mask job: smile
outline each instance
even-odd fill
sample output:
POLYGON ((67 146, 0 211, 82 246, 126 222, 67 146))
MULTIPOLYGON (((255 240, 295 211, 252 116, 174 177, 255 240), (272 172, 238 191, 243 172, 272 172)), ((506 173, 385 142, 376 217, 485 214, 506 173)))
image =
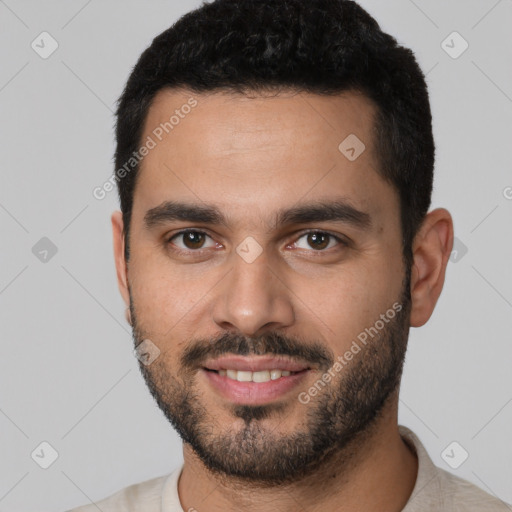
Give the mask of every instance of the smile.
MULTIPOLYGON (((301 384, 309 373, 307 369, 296 372, 276 370, 281 373, 280 377, 272 380, 270 371, 251 372, 241 371, 233 371, 237 374, 235 379, 227 375, 222 375, 220 371, 203 369, 200 373, 207 386, 229 403, 241 405, 262 405, 279 400, 294 400, 298 392, 305 387, 301 384), (258 378, 263 379, 258 382, 258 378)), ((277 377, 277 372, 273 375, 277 377)))
POLYGON ((256 372, 248 371, 240 371, 233 369, 220 369, 218 372, 219 375, 234 380, 241 382, 250 382, 261 383, 268 382, 272 380, 276 380, 282 377, 286 377, 299 372, 292 372, 288 370, 275 369, 271 370, 255 371, 256 372))

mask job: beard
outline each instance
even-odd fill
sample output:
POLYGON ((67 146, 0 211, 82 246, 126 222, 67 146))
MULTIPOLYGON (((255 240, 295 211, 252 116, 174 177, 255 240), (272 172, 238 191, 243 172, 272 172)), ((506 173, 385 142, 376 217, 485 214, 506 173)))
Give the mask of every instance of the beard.
MULTIPOLYGON (((322 344, 272 333, 253 338, 227 333, 217 339, 192 341, 187 345, 176 369, 163 357, 164 352, 148 366, 139 362, 139 367, 151 394, 161 410, 185 443, 189 445, 207 469, 218 476, 230 477, 264 487, 289 484, 313 474, 326 467, 328 462, 335 461, 337 469, 346 467, 368 442, 386 406, 398 392, 406 352, 410 317, 410 271, 407 270, 399 302, 403 307, 341 370, 309 403, 300 405, 304 411, 304 418, 292 433, 275 432, 290 405, 287 401, 255 406, 232 404, 229 409, 234 421, 217 424, 215 416, 196 388, 195 378, 202 361, 222 354, 257 355, 271 354, 300 358, 325 372, 335 364, 335 355, 322 344), (267 426, 266 419, 273 419, 276 425, 273 429, 267 426)), ((135 347, 145 339, 139 326, 133 301, 130 293, 130 307, 135 347)))

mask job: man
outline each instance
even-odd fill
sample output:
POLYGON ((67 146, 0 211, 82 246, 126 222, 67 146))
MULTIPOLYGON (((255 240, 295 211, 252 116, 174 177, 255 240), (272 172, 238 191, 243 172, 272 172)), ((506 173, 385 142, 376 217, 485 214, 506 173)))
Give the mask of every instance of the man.
POLYGON ((441 208, 428 212, 433 180, 434 148, 429 101, 424 78, 411 51, 397 45, 360 6, 347 0, 216 0, 184 16, 155 40, 137 62, 120 100, 117 113, 116 174, 122 210, 111 215, 119 289, 126 303, 142 373, 155 400, 184 441, 184 466, 174 473, 131 486, 96 504, 80 507, 76 511, 313 511, 500 511, 509 507, 476 487, 434 466, 417 436, 397 423, 398 395, 409 329, 426 324, 440 295, 453 242, 453 224, 449 212, 441 208))

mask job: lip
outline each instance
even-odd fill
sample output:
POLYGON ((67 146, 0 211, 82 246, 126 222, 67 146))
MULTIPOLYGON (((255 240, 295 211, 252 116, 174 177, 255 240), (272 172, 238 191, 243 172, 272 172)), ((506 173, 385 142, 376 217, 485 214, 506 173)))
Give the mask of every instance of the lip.
MULTIPOLYGON (((254 382, 240 382, 221 375, 217 372, 202 368, 199 373, 215 391, 230 402, 239 405, 262 405, 279 399, 283 399, 307 377, 311 370, 307 369, 299 370, 289 370, 298 372, 278 379, 260 383, 254 382)), ((255 370, 250 370, 246 364, 240 371, 259 371, 259 369, 255 370)), ((263 369, 269 369, 270 367, 260 368, 263 369)), ((231 370, 236 368, 230 366, 231 370)))
POLYGON ((203 365, 204 368, 217 371, 223 369, 230 369, 240 371, 249 371, 253 372, 276 369, 287 370, 293 372, 302 372, 311 369, 310 365, 304 362, 297 361, 293 361, 287 358, 278 356, 252 356, 252 357, 232 355, 227 355, 206 361, 203 365))

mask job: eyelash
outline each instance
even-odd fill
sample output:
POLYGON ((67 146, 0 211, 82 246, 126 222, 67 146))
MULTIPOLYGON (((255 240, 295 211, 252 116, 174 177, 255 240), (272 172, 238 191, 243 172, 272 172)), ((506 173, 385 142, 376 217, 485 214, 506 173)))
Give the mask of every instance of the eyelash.
MULTIPOLYGON (((323 230, 313 229, 299 233, 297 240, 309 234, 323 234, 335 239, 342 247, 348 247, 349 243, 338 236, 323 230)), ((173 245, 172 240, 177 237, 190 233, 195 233, 205 235, 212 238, 207 232, 194 229, 186 229, 175 233, 166 238, 166 245, 173 245)), ((184 249, 173 247, 173 251, 179 254, 187 254, 194 253, 201 254, 202 252, 212 248, 198 249, 197 250, 191 249, 184 249)), ((324 253, 334 248, 316 250, 312 249, 307 252, 320 253, 324 253)), ((298 249, 302 251, 306 249, 298 249)))

